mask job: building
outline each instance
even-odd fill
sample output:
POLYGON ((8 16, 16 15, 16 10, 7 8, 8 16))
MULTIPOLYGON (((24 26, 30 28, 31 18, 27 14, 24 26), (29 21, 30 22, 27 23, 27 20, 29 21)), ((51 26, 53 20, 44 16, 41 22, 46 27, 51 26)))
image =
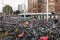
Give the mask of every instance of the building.
POLYGON ((50 9, 54 11, 51 12, 60 13, 60 0, 50 0, 49 2, 51 6, 52 7, 49 6, 50 9))
POLYGON ((55 0, 49 0, 48 4, 50 4, 48 6, 50 7, 48 8, 49 12, 55 12, 55 0))
POLYGON ((60 13, 60 0, 55 0, 55 11, 56 13, 60 13))
MULTIPOLYGON (((48 0, 48 8, 48 12, 55 12, 55 0, 48 0)), ((46 7, 47 9, 46 5, 47 7, 47 1, 45 0, 43 0, 42 3, 41 8, 41 12, 46 12, 46 7)))
MULTIPOLYGON (((48 0, 48 11, 51 12, 60 13, 60 0, 48 0)), ((46 0, 43 0, 42 3, 41 8, 41 12, 46 12, 46 2, 47 4, 46 0)))
MULTIPOLYGON (((28 0, 28 12, 31 13, 40 13, 38 12, 46 13, 47 9, 46 11, 47 7, 47 0, 28 0)), ((60 13, 60 7, 59 9, 60 5, 60 0, 48 0, 48 12, 60 13)))
POLYGON ((18 9, 21 13, 25 13, 26 11, 26 5, 24 4, 20 4, 18 5, 18 9))
POLYGON ((46 0, 42 0, 42 1, 41 5, 42 3, 41 8, 41 12, 46 12, 46 0))
POLYGON ((55 12, 55 0, 48 0, 48 9, 49 11, 47 12, 55 12))
POLYGON ((28 0, 28 13, 37 13, 41 12, 41 5, 39 1, 40 0, 28 0))

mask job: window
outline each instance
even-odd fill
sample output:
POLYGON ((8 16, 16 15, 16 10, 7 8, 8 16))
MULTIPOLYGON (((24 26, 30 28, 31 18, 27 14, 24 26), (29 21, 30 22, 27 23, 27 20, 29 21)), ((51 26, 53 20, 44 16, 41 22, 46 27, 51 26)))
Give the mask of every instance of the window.
POLYGON ((34 9, 33 13, 37 13, 36 9, 35 11, 34 9))
POLYGON ((41 10, 38 10, 38 12, 41 12, 41 10))
POLYGON ((56 0, 56 2, 60 3, 60 0, 56 0))
POLYGON ((41 5, 39 5, 39 8, 41 8, 41 5))
POLYGON ((38 0, 39 3, 43 2, 41 1, 43 0, 38 0))
POLYGON ((33 8, 36 8, 36 5, 34 5, 33 8))

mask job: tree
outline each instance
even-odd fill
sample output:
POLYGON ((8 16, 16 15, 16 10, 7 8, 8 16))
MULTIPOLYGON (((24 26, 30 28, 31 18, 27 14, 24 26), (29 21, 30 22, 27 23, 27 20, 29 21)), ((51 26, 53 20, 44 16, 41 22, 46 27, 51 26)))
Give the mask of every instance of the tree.
POLYGON ((22 13, 18 10, 17 10, 13 12, 15 13, 14 14, 18 15, 18 14, 22 13))
POLYGON ((7 5, 4 7, 3 8, 3 12, 7 14, 12 14, 13 12, 13 10, 11 6, 7 5))

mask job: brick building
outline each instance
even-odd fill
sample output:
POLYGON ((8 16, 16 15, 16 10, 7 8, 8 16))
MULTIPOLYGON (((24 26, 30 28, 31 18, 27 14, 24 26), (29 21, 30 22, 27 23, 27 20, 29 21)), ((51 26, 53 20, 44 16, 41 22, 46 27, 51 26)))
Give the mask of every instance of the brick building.
POLYGON ((46 12, 46 0, 43 0, 41 4, 42 4, 41 7, 41 12, 46 12))
POLYGON ((39 1, 40 0, 28 0, 28 12, 31 13, 37 13, 41 12, 41 5, 39 1))
POLYGON ((51 12, 60 13, 60 0, 49 0, 49 4, 50 2, 49 6, 50 4, 49 9, 50 9, 49 12, 53 11, 51 12), (50 10, 51 10, 52 11, 50 11, 50 10))
MULTIPOLYGON (((60 13, 60 0, 48 0, 48 8, 49 12, 51 12, 60 13)), ((41 8, 41 12, 46 12, 46 0, 43 0, 42 3, 41 8)))
POLYGON ((55 0, 55 9, 56 13, 60 13, 60 0, 55 0))
MULTIPOLYGON (((41 12, 45 13, 46 12, 46 8, 47 4, 46 6, 47 0, 28 0, 28 12, 31 13, 37 13, 41 12)), ((48 11, 51 12, 60 13, 60 0, 48 0, 48 11)))
MULTIPOLYGON (((51 12, 55 12, 55 0, 48 0, 48 11, 51 12)), ((43 0, 42 3, 41 8, 41 12, 46 12, 47 1, 45 0, 43 0)))
POLYGON ((49 12, 55 12, 55 0, 49 0, 48 5, 49 3, 49 9, 48 7, 49 12))

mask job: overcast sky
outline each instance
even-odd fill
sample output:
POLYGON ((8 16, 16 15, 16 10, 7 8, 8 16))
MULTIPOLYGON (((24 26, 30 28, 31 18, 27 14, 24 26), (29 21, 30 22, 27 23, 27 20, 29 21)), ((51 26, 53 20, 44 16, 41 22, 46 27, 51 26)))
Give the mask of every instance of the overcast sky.
MULTIPOLYGON (((27 4, 27 0, 3 0, 3 6, 8 5, 12 6, 13 8, 13 10, 17 10, 18 8, 18 4, 23 4, 25 1, 26 6, 27 4)), ((2 0, 0 0, 0 13, 2 10, 2 0)))

